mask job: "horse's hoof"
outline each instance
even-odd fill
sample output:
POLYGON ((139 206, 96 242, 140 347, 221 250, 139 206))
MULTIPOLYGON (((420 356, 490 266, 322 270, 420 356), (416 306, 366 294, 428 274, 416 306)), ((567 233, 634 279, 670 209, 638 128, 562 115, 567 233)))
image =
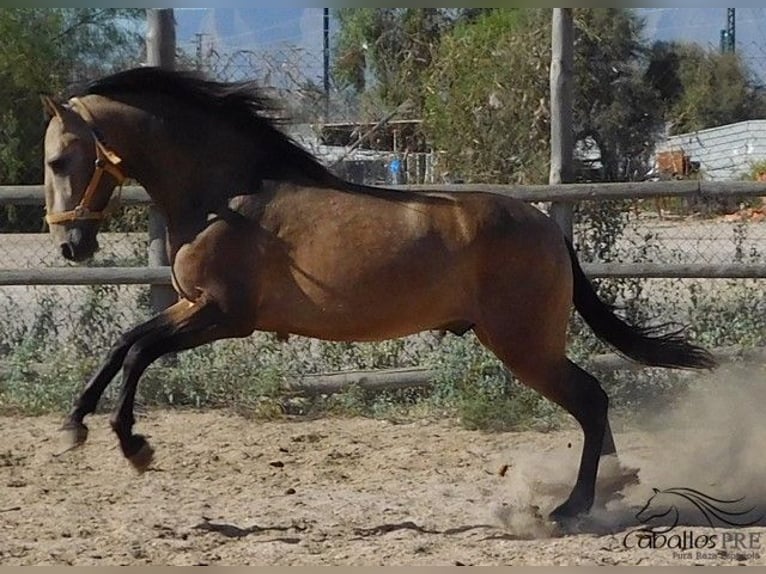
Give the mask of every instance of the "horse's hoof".
POLYGON ((143 473, 152 463, 154 454, 154 450, 142 435, 132 435, 128 441, 128 445, 124 450, 124 454, 131 464, 139 473, 143 473))
POLYGON ((64 433, 70 449, 72 449, 80 446, 86 442, 88 435, 88 427, 81 422, 70 420, 63 424, 60 430, 64 433))
POLYGON ((574 531, 584 515, 589 511, 591 504, 577 504, 567 500, 552 511, 549 515, 550 520, 557 524, 563 531, 574 531))

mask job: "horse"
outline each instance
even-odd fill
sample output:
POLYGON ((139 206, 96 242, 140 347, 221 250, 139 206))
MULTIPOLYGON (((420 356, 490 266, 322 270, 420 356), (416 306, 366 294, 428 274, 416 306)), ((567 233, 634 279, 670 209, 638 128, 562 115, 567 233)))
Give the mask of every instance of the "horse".
POLYGON ((554 521, 565 521, 590 511, 600 458, 617 454, 607 415, 608 399, 598 380, 566 357, 567 328, 573 305, 594 332, 624 355, 644 364, 669 368, 712 369, 716 363, 708 351, 685 340, 680 328, 630 326, 602 301, 579 265, 574 247, 554 221, 535 207, 499 194, 477 192, 440 193, 366 186, 343 181, 283 132, 278 105, 254 81, 218 82, 198 73, 142 67, 107 75, 80 88, 67 100, 41 95, 48 120, 44 141, 46 219, 52 237, 66 260, 85 261, 97 250, 99 225, 109 212, 114 191, 127 176, 140 183, 167 221, 166 243, 178 302, 120 336, 85 386, 63 424, 73 448, 85 442, 88 430, 83 418, 94 411, 105 388, 122 368, 122 385, 110 422, 125 457, 140 472, 152 463, 153 450, 144 436, 134 433, 134 400, 141 373, 159 357, 222 339, 247 337, 256 331, 340 341, 378 341, 435 329, 462 335, 470 331, 522 382, 565 409, 580 424, 584 437, 579 470, 569 497, 549 514, 554 521))

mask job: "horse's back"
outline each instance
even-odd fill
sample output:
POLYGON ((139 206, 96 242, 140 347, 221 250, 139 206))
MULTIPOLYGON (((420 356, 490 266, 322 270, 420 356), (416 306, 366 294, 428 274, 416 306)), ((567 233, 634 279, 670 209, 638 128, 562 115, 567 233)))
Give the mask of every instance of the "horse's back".
MULTIPOLYGON (((501 196, 482 193, 426 193, 371 188, 369 192, 275 183, 260 195, 238 198, 229 206, 239 216, 212 223, 182 255, 203 253, 196 266, 201 272, 224 265, 228 285, 251 285, 245 306, 257 306, 258 328, 335 339, 385 339, 452 324, 472 324, 478 319, 489 282, 511 285, 515 276, 522 285, 526 276, 535 276, 546 259, 556 260, 556 242, 562 242, 556 225, 532 206, 501 196), (222 262, 220 253, 242 252, 240 266, 232 259, 222 262), (200 263, 212 257, 218 258, 217 262, 200 263)), ((242 300, 244 294, 231 294, 242 300)))

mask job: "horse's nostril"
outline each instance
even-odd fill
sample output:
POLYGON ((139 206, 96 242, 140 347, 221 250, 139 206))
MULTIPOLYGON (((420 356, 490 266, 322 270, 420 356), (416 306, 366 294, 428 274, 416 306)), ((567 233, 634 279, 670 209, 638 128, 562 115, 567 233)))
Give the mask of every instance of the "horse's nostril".
POLYGON ((72 246, 69 242, 61 243, 61 252, 63 257, 68 260, 74 260, 75 258, 74 250, 72 246))

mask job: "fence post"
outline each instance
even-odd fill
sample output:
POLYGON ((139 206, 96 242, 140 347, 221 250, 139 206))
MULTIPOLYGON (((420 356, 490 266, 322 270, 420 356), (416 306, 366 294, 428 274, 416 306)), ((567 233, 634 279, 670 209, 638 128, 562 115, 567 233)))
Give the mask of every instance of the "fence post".
POLYGON ((324 99, 324 121, 329 123, 330 99, 330 52, 329 29, 330 17, 329 8, 323 8, 323 77, 324 99))
MULTIPOLYGON (((146 37, 147 59, 147 65, 171 69, 175 68, 176 39, 174 14, 173 9, 147 9, 147 33, 146 37)), ((149 267, 165 266, 169 265, 166 238, 166 220, 153 204, 149 209, 148 223, 149 233, 148 261, 149 267)), ((153 312, 158 313, 173 304, 177 299, 176 293, 172 287, 165 285, 150 285, 150 302, 153 312)))
MULTIPOLYGON (((573 70, 573 17, 571 8, 554 8, 552 17, 550 83, 550 99, 551 129, 550 138, 551 150, 549 184, 571 183, 573 179, 573 122, 572 118, 573 98, 572 92, 573 70)), ((571 239, 573 232, 573 204, 569 202, 552 202, 550 209, 551 217, 558 222, 567 237, 571 239)))

